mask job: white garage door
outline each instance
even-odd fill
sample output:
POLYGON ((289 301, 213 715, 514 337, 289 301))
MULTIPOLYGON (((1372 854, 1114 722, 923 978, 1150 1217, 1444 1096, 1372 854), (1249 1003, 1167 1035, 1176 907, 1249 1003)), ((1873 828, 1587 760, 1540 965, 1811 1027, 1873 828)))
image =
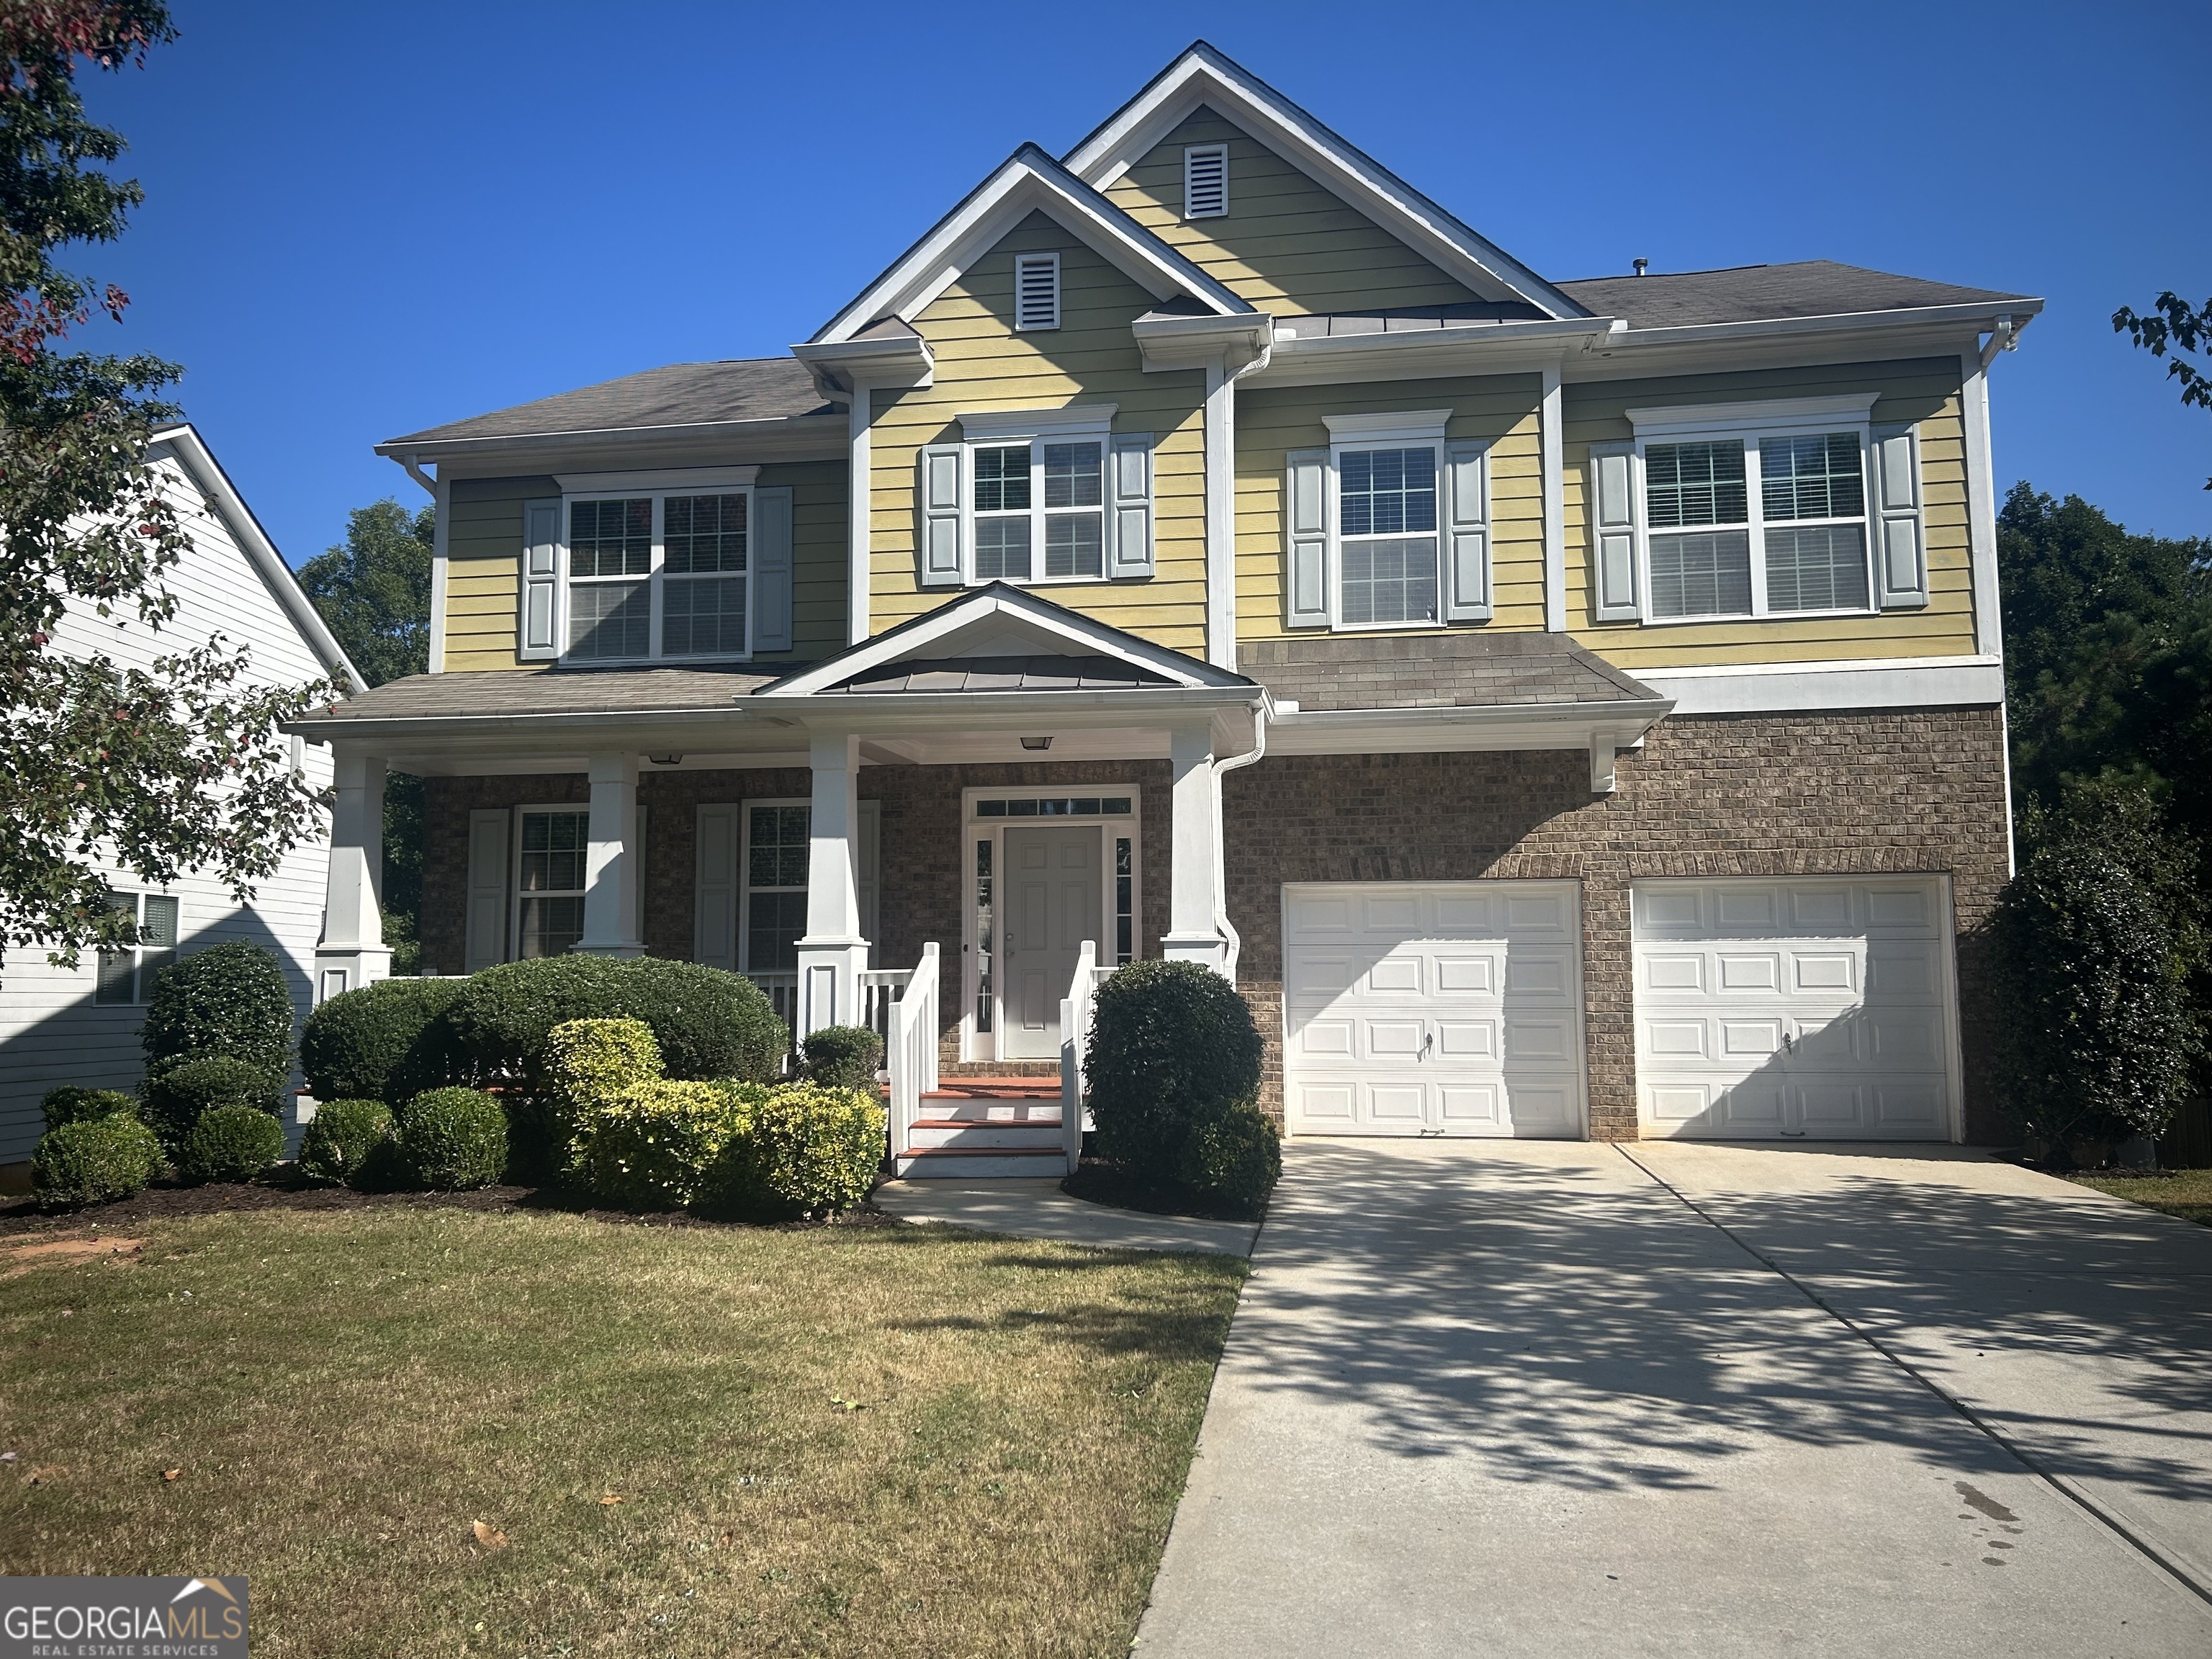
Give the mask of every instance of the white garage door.
POLYGON ((1373 883, 1285 885, 1285 1118, 1291 1133, 1562 1137, 1585 1133, 1578 892, 1575 883, 1486 881, 1431 884, 1373 883))
POLYGON ((1751 1138, 1944 1139, 1951 1133, 1955 1085, 1952 1072, 1948 906, 1940 878, 1727 882, 1657 879, 1633 885, 1635 991, 1639 1102, 1644 1134, 1751 1138))

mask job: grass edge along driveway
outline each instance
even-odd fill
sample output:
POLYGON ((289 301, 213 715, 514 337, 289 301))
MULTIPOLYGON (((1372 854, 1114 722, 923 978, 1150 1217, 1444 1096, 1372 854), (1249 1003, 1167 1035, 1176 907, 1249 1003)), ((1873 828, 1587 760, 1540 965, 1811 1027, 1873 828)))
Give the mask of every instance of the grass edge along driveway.
POLYGON ((2132 1177, 2121 1173, 2105 1171, 2071 1176, 2076 1182, 2166 1214, 2212 1226, 2212 1170, 2187 1170, 2166 1175, 2132 1177))
POLYGON ((0 1573, 242 1572, 250 1576, 257 1656, 363 1656, 778 1654, 1125 1654, 1158 1561, 1245 1267, 1239 1259, 1098 1251, 930 1228, 708 1229, 614 1225, 559 1213, 398 1207, 319 1213, 269 1209, 149 1223, 137 1253, 21 1267, 0 1299, 0 1573))

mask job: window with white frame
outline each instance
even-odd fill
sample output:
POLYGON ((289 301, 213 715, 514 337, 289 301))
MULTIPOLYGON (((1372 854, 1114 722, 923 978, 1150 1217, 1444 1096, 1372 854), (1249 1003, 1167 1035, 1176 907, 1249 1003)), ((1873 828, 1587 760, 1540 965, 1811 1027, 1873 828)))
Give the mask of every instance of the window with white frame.
POLYGON ((641 493, 571 499, 568 503, 568 580, 565 654, 572 659, 595 661, 744 656, 751 649, 748 627, 751 490, 722 489, 707 492, 641 493))
POLYGON ((109 908, 128 914, 137 927, 137 945, 99 952, 94 1000, 100 1005, 139 1005, 149 1000, 155 974, 176 960, 179 939, 179 901, 176 896, 153 894, 110 893, 109 908))
POLYGON ((583 936, 589 841, 588 809, 525 808, 519 813, 517 872, 517 957, 526 960, 563 954, 573 949, 583 936))
POLYGON ((1438 617, 1437 453, 1434 446, 1340 448, 1337 466, 1340 582, 1339 620, 1346 627, 1434 623, 1438 617))
POLYGON ((1101 579, 1104 573, 1104 441, 1103 436, 1046 439, 1022 444, 981 444, 973 447, 975 573, 977 580, 1038 581, 1101 579))
POLYGON ((1871 609, 1865 429, 1674 437, 1643 445, 1644 504, 1649 546, 1650 617, 1655 620, 1866 611, 1871 609))
POLYGON ((811 807, 804 803, 751 804, 747 810, 744 872, 743 969, 754 972, 788 972, 797 969, 797 942, 806 932, 811 807))

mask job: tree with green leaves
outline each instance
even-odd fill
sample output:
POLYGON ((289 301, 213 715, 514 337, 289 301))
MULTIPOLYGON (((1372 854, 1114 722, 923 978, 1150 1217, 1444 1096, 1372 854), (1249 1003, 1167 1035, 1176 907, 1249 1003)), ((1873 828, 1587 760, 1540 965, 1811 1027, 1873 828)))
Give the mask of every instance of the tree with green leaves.
MULTIPOLYGON (((349 514, 345 540, 307 562, 298 572, 301 584, 351 661, 371 687, 426 671, 435 508, 428 505, 410 515, 396 499, 388 497, 349 514)), ((394 972, 413 974, 419 961, 419 915, 423 850, 423 785, 418 776, 394 771, 387 777, 383 825, 383 942, 394 951, 394 972)))
POLYGON ((142 190, 108 171, 125 149, 120 136, 88 118, 75 78, 81 68, 112 72, 136 66, 175 33, 161 0, 9 0, 0 7, 0 705, 9 711, 0 738, 0 945, 43 945, 54 962, 74 967, 82 950, 135 942, 136 922, 108 904, 103 858, 150 884, 166 884, 186 869, 212 869, 243 903, 293 847, 319 830, 319 799, 294 770, 278 725, 331 695, 327 685, 274 690, 251 684, 247 652, 214 635, 133 667, 56 640, 66 617, 161 629, 179 610, 163 580, 191 545, 148 453, 156 428, 179 413, 160 396, 179 371, 158 357, 70 351, 64 342, 97 310, 119 322, 129 296, 58 266, 58 250, 117 239, 142 190))
MULTIPOLYGON (((2181 403, 2212 410, 2212 376, 2179 355, 2201 353, 2212 344, 2212 298, 2194 307, 2170 290, 2160 294, 2152 315, 2145 316, 2127 307, 2121 307, 2112 319, 2115 332, 2127 332, 2136 345, 2163 359, 2172 350, 2166 375, 2179 383, 2181 403)), ((2212 491, 2212 478, 2204 486, 2212 491)))

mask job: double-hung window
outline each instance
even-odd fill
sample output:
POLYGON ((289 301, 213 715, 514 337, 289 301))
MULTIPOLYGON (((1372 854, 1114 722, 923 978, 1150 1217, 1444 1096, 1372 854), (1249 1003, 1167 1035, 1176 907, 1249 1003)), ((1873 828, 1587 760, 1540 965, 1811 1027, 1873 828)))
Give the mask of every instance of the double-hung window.
POLYGON ((173 896, 117 893, 109 895, 109 908, 129 915, 138 927, 137 945, 99 952, 94 1000, 99 1005, 129 1005, 143 1003, 149 1000, 156 972, 175 962, 179 940, 179 901, 173 896))
POLYGON ((1329 447, 1288 452, 1282 501, 1284 622, 1287 627, 1346 629, 1425 628, 1487 621, 1492 615, 1488 510, 1490 440, 1447 435, 1457 410, 1445 409, 1323 416, 1329 447))
POLYGON ((975 576, 980 580, 1031 581, 1100 579, 1104 574, 1104 441, 1103 437, 1043 440, 1024 444, 979 445, 973 448, 975 576))
POLYGON ((747 653, 750 491, 720 490, 710 493, 631 495, 572 501, 568 504, 568 594, 566 653, 571 659, 603 660, 741 656, 747 653))
POLYGON ((750 805, 745 830, 743 967, 752 972, 788 972, 797 969, 797 942, 806 932, 811 810, 805 804, 750 805))
POLYGON ((1346 627, 1434 623, 1438 619, 1437 449, 1433 446, 1344 450, 1338 462, 1340 564, 1340 624, 1346 627))
POLYGON ((526 808, 519 814, 517 957, 526 960, 564 954, 582 938, 589 840, 589 812, 586 809, 526 808))

